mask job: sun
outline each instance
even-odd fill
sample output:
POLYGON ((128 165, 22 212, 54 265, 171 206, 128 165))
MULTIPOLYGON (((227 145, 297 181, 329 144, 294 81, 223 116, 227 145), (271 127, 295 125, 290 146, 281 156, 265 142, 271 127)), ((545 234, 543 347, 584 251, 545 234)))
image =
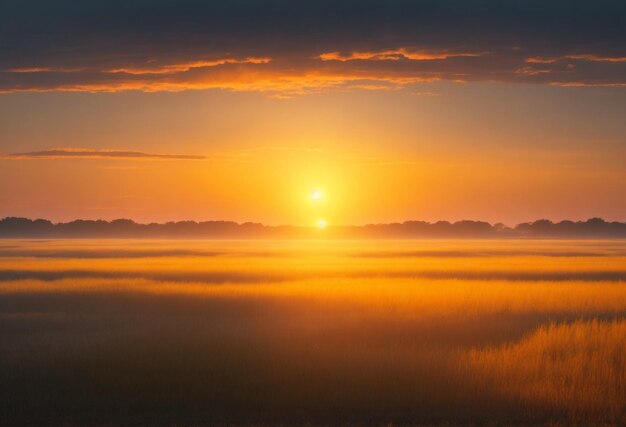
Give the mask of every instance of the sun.
POLYGON ((324 196, 323 192, 320 190, 314 190, 311 194, 311 200, 314 202, 320 202, 323 200, 324 196))
POLYGON ((316 227, 319 229, 324 229, 328 226, 328 222, 324 219, 320 219, 316 221, 316 227))

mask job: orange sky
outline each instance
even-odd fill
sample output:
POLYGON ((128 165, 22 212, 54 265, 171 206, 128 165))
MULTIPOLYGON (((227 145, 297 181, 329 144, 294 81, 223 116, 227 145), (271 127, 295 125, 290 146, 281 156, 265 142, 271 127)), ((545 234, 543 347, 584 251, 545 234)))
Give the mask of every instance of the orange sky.
POLYGON ((626 181, 622 95, 606 89, 566 88, 504 84, 446 84, 440 83, 392 92, 363 90, 279 99, 253 94, 190 92, 167 94, 17 94, 1 96, 3 140, 5 154, 41 152, 0 160, 0 216, 14 215, 65 220, 77 218, 131 218, 142 221, 229 219, 277 224, 312 224, 322 217, 332 224, 358 224, 412 219, 439 220, 479 219, 510 224, 544 217, 580 219, 595 216, 624 221, 626 206, 622 185, 626 181), (325 202, 311 205, 308 194, 317 188, 325 192, 325 202), (113 149, 144 153, 148 158, 108 152, 113 149), (51 148, 66 148, 65 155, 48 155, 51 148), (170 158, 150 158, 154 154, 174 156, 170 158), (196 155, 199 159, 177 158, 196 155))
POLYGON ((538 219, 586 219, 593 216, 626 221, 626 52, 624 48, 624 3, 607 1, 528 1, 520 2, 445 0, 434 2, 381 1, 187 0, 148 2, 84 2, 31 0, 0 5, 0 216, 20 216, 65 221, 77 218, 131 218, 140 222, 218 219, 283 224, 314 224, 322 218, 332 225, 418 220, 483 220, 509 224, 538 219), (312 204, 308 195, 317 188, 327 195, 322 203, 312 204))

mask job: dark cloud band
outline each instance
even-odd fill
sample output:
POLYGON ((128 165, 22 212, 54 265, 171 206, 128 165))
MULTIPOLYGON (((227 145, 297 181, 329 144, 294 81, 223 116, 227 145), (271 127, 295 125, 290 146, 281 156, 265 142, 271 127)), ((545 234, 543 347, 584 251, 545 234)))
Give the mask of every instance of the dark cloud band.
POLYGON ((189 0, 175 1, 43 1, 28 0, 2 3, 0 12, 0 92, 33 91, 173 91, 214 88, 266 92, 282 96, 328 90, 400 87, 416 82, 440 80, 517 82, 574 86, 626 86, 626 29, 620 17, 626 15, 626 3, 618 1, 470 1, 462 0, 418 1, 399 0, 377 1, 334 1, 238 0, 203 2, 189 0))

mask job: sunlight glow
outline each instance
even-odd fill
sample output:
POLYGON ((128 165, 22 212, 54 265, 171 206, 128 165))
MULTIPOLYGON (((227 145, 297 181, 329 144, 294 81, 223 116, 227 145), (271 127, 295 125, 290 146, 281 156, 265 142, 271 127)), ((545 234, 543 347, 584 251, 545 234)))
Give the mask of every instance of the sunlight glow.
POLYGON ((327 221, 323 219, 319 219, 316 223, 317 228, 321 229, 325 229, 328 225, 327 221))
POLYGON ((320 202, 323 200, 324 196, 323 192, 320 190, 314 190, 311 194, 311 200, 315 202, 320 202))

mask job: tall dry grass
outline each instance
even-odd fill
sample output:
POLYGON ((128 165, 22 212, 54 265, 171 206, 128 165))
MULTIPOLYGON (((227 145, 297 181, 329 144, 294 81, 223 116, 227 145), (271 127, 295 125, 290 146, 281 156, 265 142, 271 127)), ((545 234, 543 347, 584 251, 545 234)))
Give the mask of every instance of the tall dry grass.
POLYGON ((537 417, 565 419, 582 424, 603 422, 626 425, 626 321, 605 322, 594 320, 560 324, 543 325, 520 341, 501 346, 477 349, 461 353, 459 359, 462 375, 466 377, 468 388, 477 394, 495 396, 527 409, 529 418, 537 417))

